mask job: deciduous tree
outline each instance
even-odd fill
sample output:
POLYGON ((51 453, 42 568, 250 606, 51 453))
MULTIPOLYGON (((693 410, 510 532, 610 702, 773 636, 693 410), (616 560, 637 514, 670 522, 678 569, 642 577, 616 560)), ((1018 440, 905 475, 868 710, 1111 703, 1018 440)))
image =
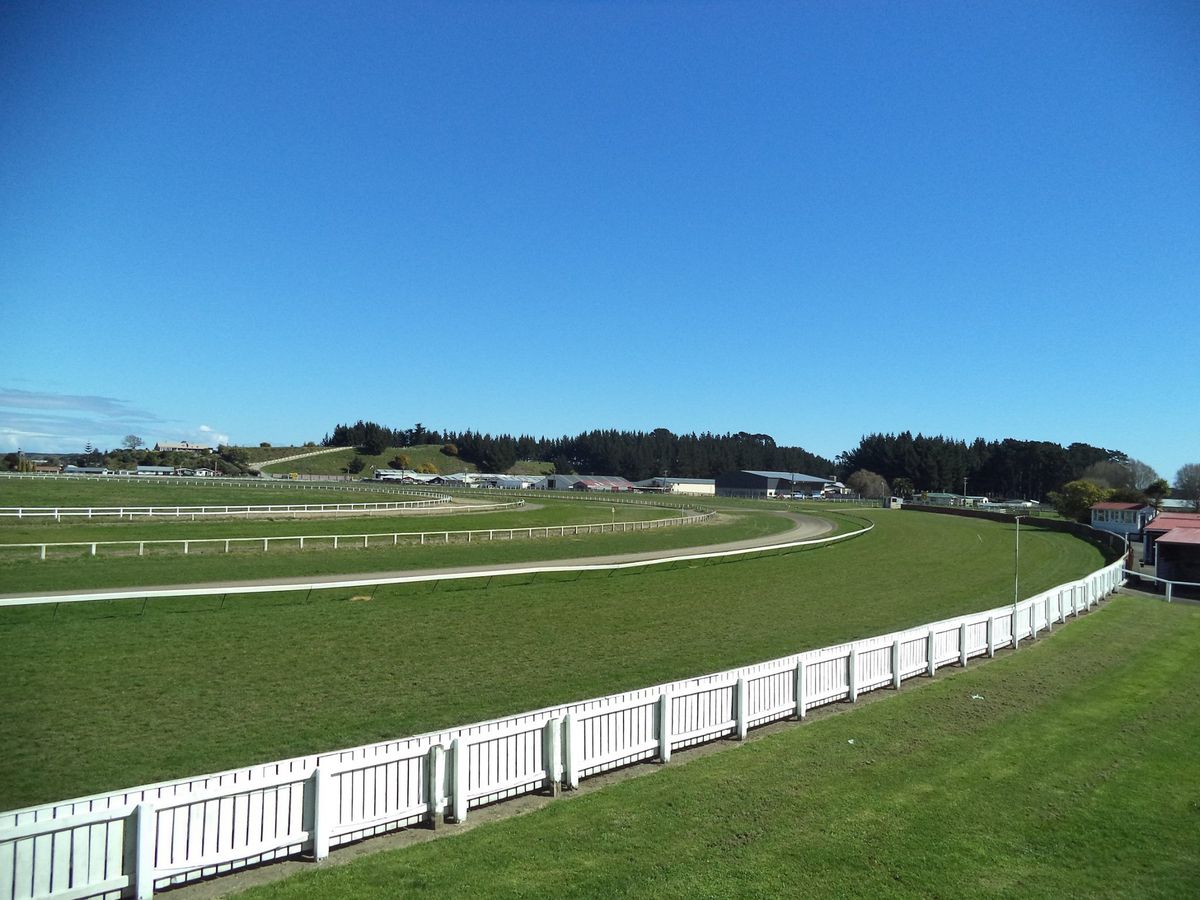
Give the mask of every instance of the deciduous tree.
POLYGON ((1077 479, 1064 485, 1061 491, 1050 493, 1049 497, 1056 511, 1066 519, 1086 523, 1090 520, 1090 507, 1096 503, 1105 501, 1109 497, 1111 490, 1086 479, 1077 479))
POLYGON ((1190 502, 1196 511, 1200 511, 1200 464, 1188 464, 1181 467, 1176 474, 1174 486, 1172 492, 1173 496, 1190 502))

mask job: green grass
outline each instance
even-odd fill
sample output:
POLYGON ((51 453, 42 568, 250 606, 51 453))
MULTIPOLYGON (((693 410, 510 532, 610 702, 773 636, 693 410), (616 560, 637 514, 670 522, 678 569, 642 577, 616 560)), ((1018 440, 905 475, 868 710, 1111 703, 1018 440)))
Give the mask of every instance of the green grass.
MULTIPOLYGON (((433 531, 495 528, 499 529, 650 520, 680 517, 678 509, 618 505, 611 507, 565 501, 532 502, 523 508, 489 511, 444 504, 419 513, 293 517, 282 513, 270 518, 215 517, 194 520, 171 518, 120 520, 115 518, 93 519, 65 519, 58 523, 50 519, 7 520, 0 529, 0 546, 17 543, 125 540, 154 540, 240 536, 266 536, 433 531)), ((489 493, 476 499, 481 503, 515 501, 527 498, 489 493)))
MULTIPOLYGON (((332 550, 275 548, 266 553, 245 549, 225 555, 220 547, 201 547, 185 556, 176 551, 147 549, 146 556, 106 555, 103 547, 96 557, 89 556, 87 548, 54 551, 44 562, 32 557, 33 551, 6 551, 0 555, 0 592, 11 593, 76 589, 92 589, 256 579, 399 571, 545 560, 683 548, 767 536, 787 529, 791 522, 768 513, 741 514, 702 524, 635 532, 525 538, 512 540, 417 544, 402 544, 332 550)), ((347 520, 267 523, 260 526, 270 533, 319 533, 320 528, 335 528, 346 534, 391 530, 386 521, 405 531, 432 530, 435 519, 416 517, 404 519, 358 519, 352 527, 347 520)), ((614 518, 610 508, 575 503, 553 517, 565 522, 605 522, 614 518)), ((647 520, 672 511, 616 506, 616 521, 647 520)), ((481 528, 487 513, 449 518, 443 523, 454 529, 481 528)), ((251 522, 226 522, 226 535, 246 535, 251 522)), ((517 513, 503 513, 501 521, 512 522, 514 527, 526 527, 517 513)), ((164 525, 160 535, 180 529, 164 525)))
POLYGON ((644 897, 1183 897, 1200 895, 1200 768, 1194 759, 1200 739, 1199 609, 1120 598, 1043 641, 966 672, 918 682, 919 688, 774 734, 724 753, 684 762, 686 755, 652 775, 555 802, 533 814, 482 826, 460 836, 369 856, 347 865, 318 870, 242 895, 253 900, 395 896, 644 897))
POLYGON ((248 461, 254 463, 305 453, 314 452, 325 448, 315 445, 313 446, 280 446, 264 447, 254 446, 240 447, 248 461))
MULTIPOLYGON (((1011 597, 1013 530, 999 523, 882 511, 871 535, 825 549, 742 561, 586 577, 576 575, 418 586, 228 599, 208 598, 0 610, 0 734, 6 735, 5 764, 0 770, 0 809, 431 730, 744 664, 998 605, 1011 597)), ((1022 585, 1029 594, 1097 569, 1104 562, 1096 549, 1070 536, 1022 528, 1022 585)))
MULTIPOLYGON (((393 485, 384 486, 362 482, 341 487, 305 487, 301 482, 269 481, 232 484, 215 479, 211 481, 164 478, 159 482, 136 482, 118 478, 80 477, 67 479, 0 478, 0 507, 90 507, 169 505, 180 506, 270 504, 307 504, 349 502, 381 502, 405 499, 419 489, 393 485)), ((0 518, 0 529, 21 524, 21 520, 0 518)), ((422 499, 418 494, 410 499, 422 499)))
POLYGON ((366 464, 362 474, 369 474, 373 468, 390 468, 390 461, 399 454, 407 456, 413 469, 427 463, 433 464, 439 474, 451 474, 466 471, 477 471, 477 466, 441 452, 442 444, 389 448, 379 455, 360 454, 355 448, 342 448, 337 451, 290 462, 262 466, 264 472, 291 472, 322 475, 343 474, 351 460, 358 456, 366 464))

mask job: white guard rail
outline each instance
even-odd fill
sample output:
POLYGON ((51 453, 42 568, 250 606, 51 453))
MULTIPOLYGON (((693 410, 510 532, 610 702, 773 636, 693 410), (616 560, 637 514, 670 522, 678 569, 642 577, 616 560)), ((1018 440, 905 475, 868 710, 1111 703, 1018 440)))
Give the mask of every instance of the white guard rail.
POLYGON ((898 686, 902 680, 993 653, 1063 623, 1099 602, 1123 582, 1122 560, 1082 578, 1011 605, 722 672, 428 734, 50 804, 0 814, 0 899, 118 897, 123 891, 145 899, 154 890, 301 853, 322 859, 333 845, 443 817, 462 822, 470 808, 524 793, 576 786, 581 778, 645 759, 669 760, 673 750, 724 737, 743 738, 752 726, 797 716, 823 704, 854 700, 865 691, 898 686))
MULTIPOLYGON (((393 532, 379 533, 294 535, 145 540, 57 542, 0 544, 0 551, 35 550, 39 560, 47 559, 47 549, 87 548, 90 556, 96 556, 99 548, 113 548, 117 554, 123 549, 144 557, 147 549, 161 548, 178 551, 185 555, 207 546, 223 553, 242 548, 267 552, 273 547, 293 550, 366 549, 383 545, 398 546, 401 541, 421 544, 505 540, 514 540, 520 537, 562 537, 596 533, 620 533, 673 526, 698 524, 713 517, 715 512, 687 516, 628 522, 609 522, 465 530, 441 530, 425 532, 393 532)), ((524 500, 508 504, 498 504, 499 508, 520 507, 524 500)))
MULTIPOLYGON (((109 518, 128 519, 158 517, 247 516, 289 514, 295 516, 300 514, 365 513, 423 508, 448 504, 452 499, 449 495, 406 501, 356 502, 321 504, 264 504, 246 505, 176 506, 56 507, 0 507, 0 517, 23 519, 53 518, 56 522, 66 518, 109 518)), ((520 504, 500 504, 506 506, 520 504)))

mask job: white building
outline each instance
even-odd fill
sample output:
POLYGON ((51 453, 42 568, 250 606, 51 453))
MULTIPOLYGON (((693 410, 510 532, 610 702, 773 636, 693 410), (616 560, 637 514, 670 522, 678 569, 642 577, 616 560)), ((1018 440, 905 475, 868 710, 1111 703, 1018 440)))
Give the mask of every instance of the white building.
POLYGON ((633 483, 640 490, 656 492, 667 494, 686 494, 691 495, 714 496, 716 491, 715 479, 682 478, 666 477, 655 477, 633 483))

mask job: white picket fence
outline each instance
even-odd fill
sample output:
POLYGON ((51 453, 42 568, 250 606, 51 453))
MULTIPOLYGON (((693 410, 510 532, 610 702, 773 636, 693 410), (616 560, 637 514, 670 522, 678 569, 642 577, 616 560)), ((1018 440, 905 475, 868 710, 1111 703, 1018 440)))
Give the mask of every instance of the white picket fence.
POLYGON ((743 738, 749 728, 784 718, 803 718, 809 709, 887 687, 946 665, 966 666, 969 660, 1032 637, 1088 609, 1123 583, 1123 561, 1117 561, 1079 580, 1055 587, 1020 603, 718 673, 427 734, 9 812, 0 814, 0 899, 150 896, 154 890, 300 854, 322 859, 334 846, 390 830, 446 818, 461 823, 471 808, 521 794, 576 786, 582 778, 642 760, 669 761, 673 750, 722 738, 743 738))
MULTIPOLYGON (((86 548, 90 556, 96 556, 99 548, 113 548, 114 552, 127 551, 143 557, 148 549, 174 550, 186 555, 206 547, 221 553, 229 553, 240 548, 267 552, 272 548, 293 550, 366 549, 383 546, 398 546, 401 542, 418 544, 512 540, 521 538, 574 536, 597 533, 620 533, 673 526, 698 524, 713 517, 715 513, 709 512, 685 516, 651 520, 532 526, 512 528, 345 534, 287 535, 255 537, 228 537, 148 540, 60 542, 0 544, 0 551, 35 550, 39 560, 46 560, 48 549, 86 548)), ((490 510, 520 507, 525 501, 483 507, 490 510)))

